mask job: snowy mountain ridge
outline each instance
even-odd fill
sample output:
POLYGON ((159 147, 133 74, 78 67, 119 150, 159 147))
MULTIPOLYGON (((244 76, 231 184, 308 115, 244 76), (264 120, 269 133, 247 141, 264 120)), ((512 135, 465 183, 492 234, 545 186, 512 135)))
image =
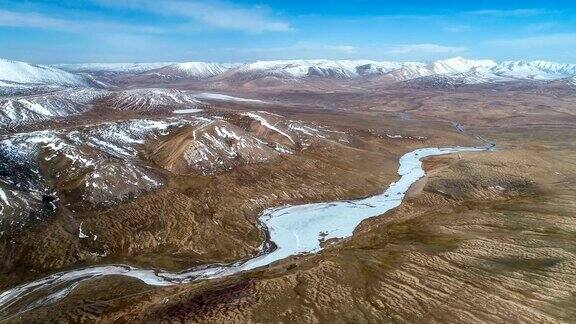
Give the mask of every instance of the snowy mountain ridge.
POLYGON ((89 82, 87 78, 91 73, 106 72, 141 76, 150 81, 159 80, 201 80, 215 78, 222 80, 253 80, 261 78, 292 79, 317 78, 350 79, 365 77, 382 76, 389 80, 398 82, 435 76, 442 76, 457 79, 462 83, 472 84, 521 80, 551 80, 568 78, 576 76, 576 64, 557 63, 539 60, 531 61, 524 60, 497 62, 488 59, 474 60, 455 57, 430 63, 359 60, 287 60, 259 61, 247 63, 213 63, 209 62, 157 63, 98 63, 45 66, 0 59, 0 85, 20 86, 31 85, 72 86, 77 87, 86 86, 89 82))
POLYGON ((391 62, 381 62, 365 60, 278 60, 276 61, 259 61, 252 63, 245 64, 238 68, 236 72, 240 74, 255 74, 284 77, 302 78, 309 76, 317 76, 347 78, 357 77, 362 74, 362 71, 372 72, 366 74, 372 74, 377 72, 384 73, 402 67, 403 63, 391 62))
POLYGON ((394 81, 403 81, 437 75, 457 78, 467 83, 499 82, 517 80, 552 80, 576 76, 576 64, 565 64, 543 61, 507 61, 499 63, 489 59, 473 60, 456 57, 437 61, 431 63, 358 60, 289 60, 259 61, 242 64, 221 64, 214 66, 209 63, 194 62, 171 65, 159 70, 167 70, 189 71, 189 77, 198 78, 208 78, 226 73, 226 77, 238 79, 252 79, 270 77, 286 79, 320 78, 350 79, 380 75, 387 76, 394 81))

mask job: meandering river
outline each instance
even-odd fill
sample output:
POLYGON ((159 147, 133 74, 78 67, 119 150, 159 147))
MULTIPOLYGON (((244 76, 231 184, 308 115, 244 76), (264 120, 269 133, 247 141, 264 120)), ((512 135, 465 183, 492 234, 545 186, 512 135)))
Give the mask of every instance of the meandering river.
POLYGON ((382 214, 400 205, 409 187, 425 175, 421 161, 424 157, 469 151, 481 151, 487 148, 461 147, 452 148, 424 148, 415 150, 400 157, 398 174, 401 178, 390 185, 384 193, 362 199, 278 207, 263 211, 259 219, 263 228, 267 230, 270 239, 263 244, 259 255, 251 259, 229 264, 216 264, 193 268, 185 271, 173 273, 154 269, 143 269, 125 265, 114 265, 96 266, 61 272, 12 288, 0 294, 0 318, 52 303, 64 297, 82 281, 105 276, 118 275, 136 278, 150 285, 165 286, 191 282, 196 280, 223 277, 267 265, 292 255, 303 253, 314 253, 321 250, 321 241, 333 238, 344 238, 352 235, 353 231, 362 220, 382 214))

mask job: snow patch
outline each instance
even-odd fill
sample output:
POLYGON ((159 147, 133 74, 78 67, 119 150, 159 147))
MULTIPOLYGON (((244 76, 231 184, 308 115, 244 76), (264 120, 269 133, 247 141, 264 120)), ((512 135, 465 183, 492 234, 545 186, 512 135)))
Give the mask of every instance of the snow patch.
POLYGON ((295 142, 292 138, 292 137, 275 126, 270 124, 265 118, 259 115, 254 113, 249 112, 242 114, 256 120, 265 127, 269 129, 282 135, 287 138, 294 144, 295 144, 295 142))
POLYGON ((81 239, 88 238, 88 235, 84 234, 82 230, 82 223, 81 221, 79 228, 79 232, 78 237, 81 239))
POLYGON ((6 194, 2 188, 0 188, 0 200, 1 200, 6 204, 4 205, 10 206, 10 203, 6 194))
POLYGON ((189 108, 191 109, 186 109, 174 110, 173 113, 176 114, 189 114, 193 113, 202 112, 203 110, 204 109, 193 108, 189 108))
POLYGON ((231 96, 222 94, 212 93, 201 93, 194 96, 197 97, 195 98, 202 99, 214 100, 229 101, 247 102, 254 103, 265 103, 264 101, 255 99, 249 99, 231 96))

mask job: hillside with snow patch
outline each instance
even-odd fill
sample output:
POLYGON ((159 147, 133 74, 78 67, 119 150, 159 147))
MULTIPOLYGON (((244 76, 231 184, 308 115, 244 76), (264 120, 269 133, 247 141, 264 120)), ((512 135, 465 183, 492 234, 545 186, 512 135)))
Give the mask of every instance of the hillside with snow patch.
POLYGON ((82 88, 78 89, 74 88, 51 92, 46 94, 14 97, 0 98, 0 129, 43 121, 59 117, 63 117, 80 114, 91 109, 93 101, 104 96, 106 91, 88 88, 82 88))

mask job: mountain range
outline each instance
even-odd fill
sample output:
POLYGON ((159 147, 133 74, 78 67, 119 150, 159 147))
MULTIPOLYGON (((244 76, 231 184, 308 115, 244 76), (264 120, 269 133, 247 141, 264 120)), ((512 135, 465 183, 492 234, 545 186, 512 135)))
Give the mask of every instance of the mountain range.
POLYGON ((365 60, 292 60, 260 61, 249 63, 211 63, 207 62, 161 63, 112 63, 60 64, 51 66, 37 65, 0 59, 0 88, 6 89, 33 85, 56 86, 103 86, 114 82, 119 75, 132 80, 163 80, 167 81, 184 80, 248 81, 262 79, 295 80, 314 79, 329 79, 346 80, 378 78, 390 82, 402 82, 422 78, 435 80, 439 77, 465 84, 476 84, 524 80, 537 81, 546 81, 573 78, 576 74, 576 64, 566 64, 543 61, 506 61, 498 63, 492 60, 472 60, 456 57, 431 63, 375 61, 365 60))

